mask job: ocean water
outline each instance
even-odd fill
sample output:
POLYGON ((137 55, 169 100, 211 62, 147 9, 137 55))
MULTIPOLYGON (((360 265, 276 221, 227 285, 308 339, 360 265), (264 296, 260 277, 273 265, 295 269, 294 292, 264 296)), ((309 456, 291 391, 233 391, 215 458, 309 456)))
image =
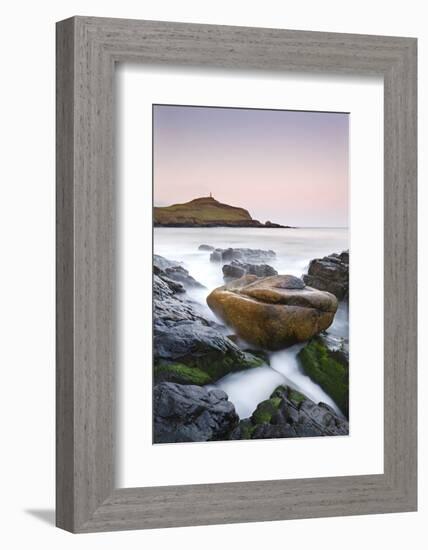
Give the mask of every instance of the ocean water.
MULTIPOLYGON (((154 228, 154 252, 170 260, 181 262, 193 277, 207 288, 189 291, 191 298, 198 302, 210 318, 215 319, 214 315, 206 304, 206 297, 215 288, 224 284, 221 264, 210 262, 210 252, 198 250, 199 245, 206 244, 220 248, 237 247, 263 249, 270 249, 276 252, 276 259, 269 262, 280 274, 291 274, 299 277, 306 272, 311 259, 348 249, 348 230, 339 228, 265 229, 261 228, 154 228)), ((286 384, 300 391, 315 402, 325 402, 339 412, 335 404, 323 390, 301 371, 296 356, 302 345, 297 345, 284 350, 270 354, 270 364, 259 368, 230 374, 217 382, 215 386, 225 391, 234 404, 240 418, 248 418, 260 402, 269 397, 273 390, 280 384, 286 384)), ((328 332, 335 336, 348 338, 349 318, 347 305, 342 303, 328 332)))

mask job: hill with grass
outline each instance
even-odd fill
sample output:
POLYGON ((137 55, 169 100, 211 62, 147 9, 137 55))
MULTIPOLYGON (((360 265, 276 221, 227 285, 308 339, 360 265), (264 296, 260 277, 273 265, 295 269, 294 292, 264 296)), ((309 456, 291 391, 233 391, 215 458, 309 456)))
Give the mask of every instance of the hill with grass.
POLYGON ((222 226, 231 227, 289 227, 273 223, 269 221, 264 224, 257 220, 254 220, 246 209, 221 203, 211 196, 207 197, 196 198, 186 203, 172 205, 165 207, 154 207, 154 226, 179 227, 218 227, 222 226))

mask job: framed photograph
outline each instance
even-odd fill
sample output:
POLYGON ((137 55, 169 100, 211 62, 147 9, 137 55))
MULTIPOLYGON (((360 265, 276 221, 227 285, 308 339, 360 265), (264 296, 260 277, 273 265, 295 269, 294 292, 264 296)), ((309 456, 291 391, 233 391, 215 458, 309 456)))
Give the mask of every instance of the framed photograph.
POLYGON ((417 508, 416 235, 416 39, 84 17, 76 17, 57 23, 57 526, 75 533, 411 511, 417 508))

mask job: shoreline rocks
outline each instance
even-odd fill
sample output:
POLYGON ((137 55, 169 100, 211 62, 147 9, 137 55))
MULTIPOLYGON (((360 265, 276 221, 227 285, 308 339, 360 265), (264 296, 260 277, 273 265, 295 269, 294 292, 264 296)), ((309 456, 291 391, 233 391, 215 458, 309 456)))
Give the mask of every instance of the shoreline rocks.
POLYGON ((348 435, 349 431, 348 421, 336 414, 333 409, 326 404, 321 402, 317 404, 299 392, 287 386, 279 386, 268 399, 259 404, 249 419, 241 420, 238 425, 229 436, 231 440, 285 438, 348 435))
POLYGON ((153 437, 154 443, 164 443, 210 441, 226 439, 231 430, 238 424, 239 418, 232 403, 228 399, 226 393, 218 389, 209 390, 205 388, 193 385, 183 385, 164 382, 155 385, 153 393, 153 417, 154 433, 153 437))
POLYGON ((210 254, 210 261, 215 262, 228 262, 234 260, 238 260, 249 263, 256 263, 270 261, 274 260, 276 257, 276 253, 272 250, 267 250, 244 248, 229 248, 225 249, 217 248, 210 254))
POLYGON ((269 276, 278 275, 278 273, 274 268, 267 264, 256 264, 246 263, 239 260, 233 259, 230 264, 226 264, 222 266, 223 275, 225 280, 228 281, 239 278, 243 276, 248 274, 255 275, 258 277, 265 277, 269 276))
POLYGON ((262 278, 251 275, 246 275, 212 291, 207 298, 208 305, 226 324, 234 329, 239 337, 253 345, 270 350, 278 350, 309 339, 330 326, 333 321, 338 304, 336 297, 332 294, 307 287, 301 279, 290 275, 280 275, 262 278))
POLYGON ((240 349, 225 333, 226 328, 206 318, 198 305, 189 299, 183 285, 164 276, 155 274, 153 278, 153 300, 154 304, 153 333, 154 380, 198 384, 202 385, 214 382, 230 372, 261 366, 264 362, 262 358, 240 349))
POLYGON ((204 288, 204 286, 194 279, 185 268, 182 267, 179 263, 171 261, 159 255, 153 255, 153 273, 163 279, 167 278, 169 281, 173 281, 187 288, 204 288))
POLYGON ((306 284, 314 288, 334 294, 338 300, 347 300, 349 292, 349 251, 345 251, 339 254, 332 254, 320 259, 314 259, 310 262, 307 275, 303 275, 303 279, 306 284))
MULTIPOLYGON (((272 260, 276 257, 273 251, 240 248, 214 249, 209 245, 201 245, 199 249, 211 254, 220 253, 219 261, 225 279, 244 274, 211 292, 207 299, 208 305, 227 326, 218 323, 208 318, 202 305, 190 299, 186 289, 202 287, 183 266, 160 256, 154 256, 153 297, 154 316, 153 329, 153 401, 154 443, 165 443, 238 439, 255 439, 347 435, 349 431, 347 417, 349 413, 349 341, 323 332, 331 325, 338 306, 338 299, 331 293, 307 286, 301 278, 288 275, 266 274, 276 270, 262 260, 264 253, 272 260), (276 350, 307 340, 297 357, 302 369, 333 399, 345 416, 338 414, 325 403, 315 403, 304 395, 286 386, 280 386, 254 410, 250 418, 240 420, 226 393, 211 385, 227 374, 269 363, 269 350, 276 350), (247 349, 247 344, 254 346, 256 350, 247 349)), ((341 272, 342 268, 335 267, 350 261, 342 253, 318 261, 334 265, 322 273, 341 272)), ((340 283, 346 281, 334 274, 329 282, 340 283)))
POLYGON ((322 336, 319 336, 312 339, 305 347, 301 349, 297 356, 304 373, 307 375, 325 391, 333 400, 345 416, 348 418, 349 414, 349 354, 347 346, 331 348, 327 345, 329 341, 322 336))
MULTIPOLYGON (((261 366, 264 362, 261 358, 243 351, 227 337, 214 327, 205 325, 199 321, 182 321, 167 327, 156 326, 154 338, 155 368, 155 376, 162 373, 162 378, 165 379, 167 373, 171 374, 170 380, 181 381, 177 378, 180 370, 177 366, 184 365, 189 369, 194 369, 194 375, 201 379, 201 373, 205 373, 202 384, 216 381, 229 373, 261 366)), ((187 372, 182 379, 186 380, 191 373, 187 372)))

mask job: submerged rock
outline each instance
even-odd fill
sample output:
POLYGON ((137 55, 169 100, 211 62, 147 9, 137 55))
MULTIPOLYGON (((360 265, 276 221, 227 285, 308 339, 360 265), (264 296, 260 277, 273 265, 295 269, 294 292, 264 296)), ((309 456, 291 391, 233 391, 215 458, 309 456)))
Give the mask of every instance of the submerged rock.
POLYGON ((270 398, 259 404, 249 419, 241 420, 239 424, 230 435, 230 439, 259 439, 325 436, 346 435, 350 432, 347 420, 337 415, 331 407, 324 403, 315 403, 301 393, 286 386, 279 386, 272 394, 270 398))
POLYGON ((298 354, 298 358, 304 372, 330 396, 345 416, 348 417, 349 413, 349 354, 347 348, 336 347, 332 348, 328 347, 328 341, 322 337, 316 337, 309 342, 298 354))
POLYGON ((217 248, 210 254, 210 260, 214 262, 226 262, 234 260, 240 260, 245 262, 254 263, 270 261, 276 258, 276 253, 271 250, 267 250, 244 248, 229 248, 225 249, 217 248))
POLYGON ((303 279, 306 284, 320 290, 327 291, 335 295, 339 300, 348 299, 349 287, 349 252, 345 251, 340 254, 332 254, 321 259, 313 259, 310 263, 307 275, 303 275, 303 279))
POLYGON ((154 443, 164 443, 187 442, 208 441, 226 439, 233 428, 238 424, 239 418, 235 411, 234 405, 229 401, 226 393, 218 389, 208 390, 199 386, 168 383, 163 382, 154 386, 153 399, 154 443))
POLYGON ((256 264, 246 263, 239 260, 233 260, 230 264, 223 265, 222 269, 225 280, 231 280, 239 278, 247 274, 255 275, 258 277, 263 277, 277 275, 278 273, 274 268, 267 264, 256 264))
POLYGON ((280 275, 262 278, 250 274, 213 290, 207 298, 208 305, 226 324, 234 329, 240 338, 256 346, 271 350, 278 350, 309 339, 329 327, 333 320, 338 304, 337 299, 332 294, 307 287, 301 279, 290 275, 280 275))

